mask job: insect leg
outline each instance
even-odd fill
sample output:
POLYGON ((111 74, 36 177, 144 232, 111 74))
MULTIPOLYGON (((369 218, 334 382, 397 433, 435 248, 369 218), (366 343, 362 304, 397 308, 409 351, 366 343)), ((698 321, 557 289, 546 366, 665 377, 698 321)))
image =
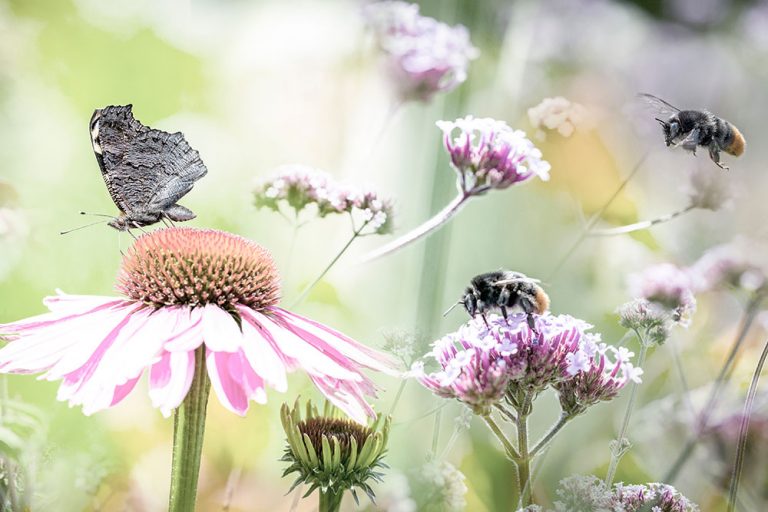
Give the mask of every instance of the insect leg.
POLYGON ((506 322, 508 323, 508 315, 506 307, 507 306, 501 305, 500 308, 502 315, 506 322))
POLYGON ((696 156, 696 147, 700 144, 702 136, 701 130, 699 128, 695 128, 681 141, 677 145, 682 145, 683 149, 690 151, 696 156))
POLYGON ((720 151, 715 141, 712 141, 709 146, 709 155, 713 162, 719 167, 724 170, 729 170, 729 167, 724 165, 720 163, 720 151))

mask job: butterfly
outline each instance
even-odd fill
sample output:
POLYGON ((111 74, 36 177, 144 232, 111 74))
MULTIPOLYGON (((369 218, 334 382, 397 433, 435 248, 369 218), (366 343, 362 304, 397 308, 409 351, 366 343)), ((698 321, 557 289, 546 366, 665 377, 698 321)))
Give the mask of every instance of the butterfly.
POLYGON ((110 106, 95 110, 89 123, 92 147, 111 198, 121 213, 107 224, 120 231, 147 226, 167 219, 171 221, 186 221, 197 217, 192 211, 176 203, 192 189, 196 181, 204 177, 208 170, 196 150, 192 149, 181 132, 169 133, 145 126, 135 119, 130 104, 123 106, 110 106))

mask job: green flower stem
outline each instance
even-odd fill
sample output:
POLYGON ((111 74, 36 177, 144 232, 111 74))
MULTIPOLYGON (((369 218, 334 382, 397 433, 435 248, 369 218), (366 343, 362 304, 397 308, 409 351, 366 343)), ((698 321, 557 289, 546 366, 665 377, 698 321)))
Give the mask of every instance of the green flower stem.
POLYGON ((511 442, 489 414, 481 416, 483 419, 502 444, 509 459, 516 463, 520 460, 520 456, 511 442))
POLYGON ((169 512, 191 512, 195 510, 196 495, 204 433, 207 403, 210 389, 210 381, 206 371, 204 346, 200 346, 195 353, 195 370, 193 380, 189 391, 183 402, 175 411, 174 422, 173 448, 170 497, 169 502, 169 512))
POLYGON ((530 458, 533 459, 550 443, 559 432, 574 416, 568 414, 562 411, 560 418, 534 447, 530 452, 530 458))
POLYGON ((339 512, 343 496, 343 492, 339 492, 335 494, 330 490, 326 491, 320 490, 319 497, 319 507, 318 512, 339 512))
POLYGON ((651 220, 641 221, 633 224, 601 230, 594 231, 589 234, 591 236, 612 236, 626 234, 641 230, 647 229, 655 225, 670 221, 698 207, 694 204, 691 204, 682 209, 659 217, 651 220))
POLYGON ((521 408, 518 414, 517 432, 518 436, 518 448, 520 459, 517 464, 520 493, 520 497, 522 508, 532 504, 531 479, 530 463, 531 457, 528 448, 528 429, 527 425, 528 413, 521 408))
MULTIPOLYGON (((619 434, 612 451, 612 455, 605 481, 606 487, 611 488, 619 462, 622 457, 629 447, 628 441, 626 437, 632 412, 636 402, 639 384, 633 381, 630 397, 619 434)), ((638 332, 637 334, 641 347, 637 363, 637 367, 643 367, 648 349, 648 345, 643 339, 638 332)))
POLYGON ((730 372, 734 366, 735 360, 742 345, 760 308, 763 297, 761 293, 751 299, 745 310, 739 331, 734 341, 727 357, 715 381, 705 406, 701 410, 693 436, 685 445, 665 477, 663 481, 671 485, 675 480, 692 454, 700 439, 702 433, 707 427, 711 413, 715 408, 721 392, 727 382, 730 372))
POLYGON ((768 341, 766 341, 757 365, 750 385, 742 414, 738 442, 736 459, 733 470, 729 489, 728 512, 733 512, 735 509, 739 484, 744 461, 745 454, 748 437, 748 429, 751 416, 753 411, 754 401, 760 376, 768 354, 768 341))
POLYGON ((353 230, 353 235, 319 275, 315 280, 311 282, 293 302, 289 309, 292 309, 302 302, 310 292, 325 276, 357 238, 370 221, 365 221, 360 228, 353 230))

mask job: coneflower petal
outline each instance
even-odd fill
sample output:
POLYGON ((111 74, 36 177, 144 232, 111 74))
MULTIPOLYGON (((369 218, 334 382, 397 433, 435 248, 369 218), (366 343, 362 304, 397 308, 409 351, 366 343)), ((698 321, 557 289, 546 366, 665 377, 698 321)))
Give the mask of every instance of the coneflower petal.
POLYGON ((194 376, 195 360, 195 351, 178 351, 176 352, 164 352, 159 361, 152 365, 149 374, 149 395, 153 406, 159 408, 164 417, 169 417, 174 409, 180 405, 188 392, 194 376))

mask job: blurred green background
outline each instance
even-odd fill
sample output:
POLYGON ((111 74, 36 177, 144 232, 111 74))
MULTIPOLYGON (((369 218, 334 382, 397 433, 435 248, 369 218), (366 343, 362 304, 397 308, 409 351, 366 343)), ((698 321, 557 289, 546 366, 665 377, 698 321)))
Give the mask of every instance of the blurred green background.
MULTIPOLYGON (((68 293, 110 295, 127 237, 101 225, 60 237, 58 232, 85 222, 76 212, 115 213, 93 156, 86 125, 94 108, 132 102, 137 119, 156 128, 183 132, 210 170, 182 202, 199 216, 189 224, 228 230, 256 240, 272 251, 282 272, 283 296, 289 303, 320 271, 350 237, 347 219, 318 219, 297 232, 277 215, 252 207, 252 181, 280 165, 302 162, 395 199, 397 235, 419 224, 449 201, 454 192, 453 179, 435 121, 473 114, 501 119, 532 134, 525 111, 546 97, 561 95, 582 103, 598 115, 596 129, 565 139, 553 135, 539 145, 552 166, 552 181, 531 183, 475 199, 443 231, 388 258, 361 266, 354 261, 386 240, 372 237, 358 241, 298 310, 378 348, 392 331, 411 333, 425 344, 466 320, 463 311, 441 316, 473 275, 502 266, 544 279, 555 313, 568 313, 593 323, 608 343, 623 336, 613 310, 627 299, 625 276, 657 261, 692 264, 707 247, 744 235, 763 240, 766 235, 766 124, 768 72, 768 2, 703 0, 629 2, 576 0, 506 1, 436 0, 420 2, 422 13, 452 24, 465 24, 482 55, 471 63, 468 82, 427 104, 405 103, 388 119, 395 98, 361 14, 361 3, 350 1, 182 1, 0 0, 0 178, 8 191, 2 199, 13 220, 0 234, 0 323, 44 312, 40 299, 60 288, 68 293), (750 144, 744 157, 729 162, 727 180, 734 191, 733 207, 716 212, 697 211, 635 237, 588 239, 554 276, 553 269, 579 235, 585 217, 598 210, 642 156, 649 155, 638 174, 604 216, 606 223, 623 224, 684 208, 687 177, 694 169, 714 167, 704 154, 696 158, 664 147, 655 122, 627 107, 640 90, 656 94, 678 105, 708 108, 738 125, 750 144)), ((172 423, 153 410, 141 385, 121 405, 90 417, 55 400, 57 384, 11 375, 6 381, 10 399, 37 407, 40 416, 18 445, 32 462, 34 502, 39 510, 163 510, 167 499, 172 423)), ((270 393, 268 406, 253 405, 245 419, 229 414, 212 397, 200 484, 200 510, 287 511, 295 497, 285 495, 291 481, 280 479, 283 439, 278 414, 280 402, 317 394, 302 375, 294 375, 288 394, 270 393)), ((468 511, 510 511, 514 473, 482 423, 476 420, 445 450, 461 408, 452 402, 441 410, 437 440, 434 411, 441 401, 410 381, 396 410, 388 461, 401 488, 426 459, 432 447, 466 474, 468 511)), ((667 345, 651 354, 632 431, 635 447, 623 460, 617 479, 635 483, 660 480, 686 430, 675 421, 682 388, 667 345)), ((574 473, 604 473, 626 395, 575 420, 549 450, 535 483, 537 500, 548 504, 559 479, 574 473)), ((735 295, 699 297, 699 310, 690 329, 675 331, 672 341, 682 353, 689 386, 696 388, 712 381, 734 332, 744 301, 735 295)), ((717 461, 691 464, 677 485, 706 510, 718 510, 717 461)), ((538 400, 533 430, 542 433, 558 412, 554 395, 538 400)), ((735 381, 746 382, 764 327, 754 328, 735 381)), ((398 387, 396 379, 377 379, 384 389, 376 408, 388 411, 398 387)), ((756 504, 766 497, 766 486, 748 477, 743 492, 756 504)), ((391 489, 383 486, 377 510, 397 510, 391 489)), ((298 510, 314 510, 315 499, 300 501, 298 510)))

